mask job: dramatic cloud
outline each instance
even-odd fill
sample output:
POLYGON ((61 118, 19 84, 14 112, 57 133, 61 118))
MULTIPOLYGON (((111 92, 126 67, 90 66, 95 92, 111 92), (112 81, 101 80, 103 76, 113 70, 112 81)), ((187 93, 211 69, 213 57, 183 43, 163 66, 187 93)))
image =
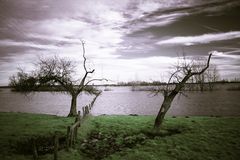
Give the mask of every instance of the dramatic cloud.
POLYGON ((54 49, 58 48, 56 46, 44 45, 39 44, 35 44, 31 42, 19 42, 11 40, 0 40, 0 46, 5 46, 5 47, 7 46, 12 47, 16 46, 25 47, 31 48, 42 49, 51 50, 49 49, 54 49))
POLYGON ((161 80, 158 75, 163 75, 181 52, 185 52, 188 56, 206 56, 208 52, 215 50, 218 51, 213 62, 219 65, 224 65, 225 68, 219 66, 221 75, 226 75, 226 68, 228 77, 235 77, 239 75, 239 71, 236 70, 240 54, 239 50, 240 26, 238 19, 240 19, 240 3, 236 0, 211 0, 207 1, 197 0, 142 0, 138 1, 132 0, 106 0, 96 1, 74 0, 43 0, 39 1, 35 0, 0 0, 0 85, 6 85, 8 82, 8 77, 14 73, 19 66, 29 70, 31 69, 38 56, 49 56, 57 54, 62 57, 66 57, 77 60, 81 63, 81 40, 85 40, 88 62, 89 66, 96 68, 95 77, 105 77, 115 81, 113 82, 134 80, 137 76, 139 80, 161 80))

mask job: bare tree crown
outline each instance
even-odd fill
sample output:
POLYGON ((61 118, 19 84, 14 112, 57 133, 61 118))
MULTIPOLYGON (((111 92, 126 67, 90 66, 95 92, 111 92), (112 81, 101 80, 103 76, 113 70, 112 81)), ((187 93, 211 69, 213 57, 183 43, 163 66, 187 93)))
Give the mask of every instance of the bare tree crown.
POLYGON ((163 90, 161 89, 155 91, 155 95, 159 94, 158 93, 163 91, 164 96, 166 96, 170 94, 173 90, 178 90, 178 93, 184 86, 184 85, 191 77, 200 75, 204 73, 209 67, 210 61, 212 54, 213 53, 210 53, 206 62, 203 60, 200 61, 199 59, 188 59, 184 56, 178 61, 176 65, 174 65, 174 71, 171 73, 169 78, 167 84, 163 90), (175 84, 175 86, 174 88, 170 87, 170 84, 175 84))
MULTIPOLYGON (((77 95, 81 92, 86 89, 87 85, 89 85, 91 82, 105 80, 107 79, 89 79, 89 74, 91 74, 96 70, 92 69, 88 70, 86 64, 87 59, 85 55, 85 43, 81 40, 82 48, 83 65, 84 72, 83 76, 79 79, 75 79, 76 67, 77 67, 74 62, 66 58, 61 58, 57 56, 56 56, 49 58, 39 58, 39 59, 36 65, 36 68, 32 73, 28 74, 23 72, 23 70, 19 70, 21 71, 15 76, 10 77, 10 85, 13 86, 20 85, 18 82, 20 82, 19 80, 27 82, 30 77, 34 78, 35 79, 34 84, 28 85, 28 89, 24 86, 23 86, 18 89, 26 90, 31 90, 30 86, 35 88, 44 85, 54 85, 59 84, 71 94, 73 95, 77 95)), ((25 83, 21 83, 21 85, 25 85, 27 84, 25 83)))

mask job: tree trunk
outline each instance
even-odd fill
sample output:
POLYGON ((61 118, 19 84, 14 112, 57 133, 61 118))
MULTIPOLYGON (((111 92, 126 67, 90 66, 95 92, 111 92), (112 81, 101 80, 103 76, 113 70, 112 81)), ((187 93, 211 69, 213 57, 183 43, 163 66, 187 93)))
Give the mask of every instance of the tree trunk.
POLYGON ((154 130, 155 129, 159 131, 165 116, 167 112, 170 107, 173 100, 175 96, 171 98, 168 96, 163 98, 165 99, 164 100, 159 111, 157 116, 155 120, 154 126, 154 130))
POLYGON ((77 95, 72 95, 71 106, 70 111, 68 115, 68 117, 73 117, 77 115, 77 95))

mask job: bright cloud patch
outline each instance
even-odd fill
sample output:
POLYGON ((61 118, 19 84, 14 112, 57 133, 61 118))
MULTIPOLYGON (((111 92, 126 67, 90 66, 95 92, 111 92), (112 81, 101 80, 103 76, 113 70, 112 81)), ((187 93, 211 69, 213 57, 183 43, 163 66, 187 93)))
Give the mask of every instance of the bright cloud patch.
POLYGON ((211 34, 205 34, 197 36, 178 37, 171 38, 166 40, 163 40, 156 43, 159 45, 183 45, 187 46, 199 44, 204 44, 217 41, 228 40, 233 39, 240 38, 240 31, 236 31, 232 32, 223 33, 211 34))

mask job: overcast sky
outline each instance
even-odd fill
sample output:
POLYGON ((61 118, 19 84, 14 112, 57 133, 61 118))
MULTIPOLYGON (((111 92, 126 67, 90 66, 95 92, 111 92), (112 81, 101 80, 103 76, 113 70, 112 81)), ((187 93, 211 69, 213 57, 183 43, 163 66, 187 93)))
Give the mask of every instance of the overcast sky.
POLYGON ((223 78, 229 78, 240 77, 240 0, 234 0, 129 0, 22 0, 0 0, 0 85, 7 85, 9 76, 16 72, 17 67, 22 67, 27 71, 31 70, 34 62, 36 61, 39 55, 44 56, 49 56, 58 54, 63 57, 68 57, 76 60, 81 58, 81 49, 80 40, 84 40, 86 44, 86 53, 88 60, 88 66, 96 69, 94 76, 96 78, 110 78, 113 82, 122 81, 145 80, 143 81, 163 80, 162 76, 167 76, 169 68, 183 52, 188 56, 207 56, 210 51, 216 51, 211 62, 217 65, 217 68, 223 78))

